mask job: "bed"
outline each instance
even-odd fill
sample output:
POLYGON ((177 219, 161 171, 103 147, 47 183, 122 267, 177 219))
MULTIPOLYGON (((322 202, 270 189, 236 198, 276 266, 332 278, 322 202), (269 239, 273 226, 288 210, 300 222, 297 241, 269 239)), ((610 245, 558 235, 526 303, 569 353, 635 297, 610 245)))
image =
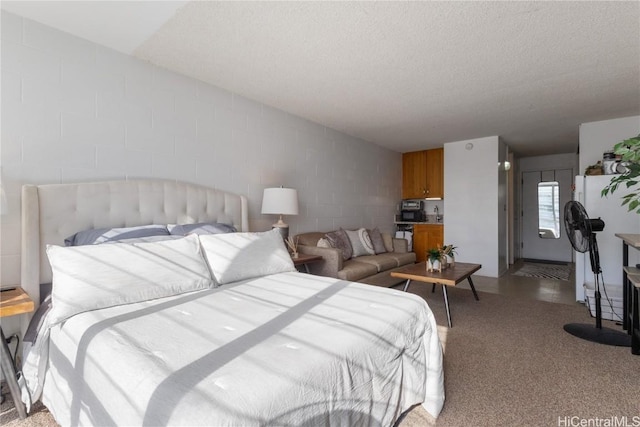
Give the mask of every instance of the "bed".
POLYGON ((281 239, 274 239, 272 232, 248 233, 247 203, 245 197, 192 184, 155 180, 134 180, 23 187, 22 287, 36 301, 40 301, 40 285, 53 281, 53 308, 39 323, 37 338, 25 346, 23 399, 27 405, 40 398, 60 425, 393 425, 406 411, 419 403, 435 418, 444 404, 442 352, 433 315, 422 298, 398 291, 296 272, 281 239), (210 222, 233 225, 237 233, 182 237, 169 241, 130 243, 63 248, 64 239, 82 230, 162 224, 188 224, 210 222), (134 263, 121 269, 120 258, 134 263))

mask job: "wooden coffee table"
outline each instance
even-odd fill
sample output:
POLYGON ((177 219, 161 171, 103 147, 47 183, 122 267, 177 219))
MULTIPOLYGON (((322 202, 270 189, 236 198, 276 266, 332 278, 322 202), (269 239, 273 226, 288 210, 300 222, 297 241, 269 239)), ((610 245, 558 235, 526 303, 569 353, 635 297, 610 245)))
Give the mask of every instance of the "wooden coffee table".
POLYGON ((435 290, 435 285, 440 284, 442 285, 448 325, 451 329, 452 325, 447 292, 447 286, 455 286, 462 281, 467 279, 476 301, 480 301, 471 278, 472 274, 481 269, 482 265, 478 264, 462 263, 456 262, 454 266, 445 269, 441 272, 428 272, 426 266, 426 261, 421 263, 413 264, 404 268, 391 272, 390 276, 405 279, 406 281, 403 291, 407 291, 410 283, 412 280, 425 283, 432 283, 433 287, 432 291, 435 290))

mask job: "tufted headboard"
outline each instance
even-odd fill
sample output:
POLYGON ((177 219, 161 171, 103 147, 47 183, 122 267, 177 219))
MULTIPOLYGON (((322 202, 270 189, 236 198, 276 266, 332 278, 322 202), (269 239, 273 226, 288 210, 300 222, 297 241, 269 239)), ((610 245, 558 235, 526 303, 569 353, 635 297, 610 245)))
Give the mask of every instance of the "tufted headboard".
POLYGON ((65 238, 79 231, 95 228, 124 227, 152 224, 178 224, 208 222, 219 222, 233 225, 239 231, 248 231, 248 214, 246 197, 193 184, 161 180, 127 180, 68 184, 34 185, 24 185, 22 191, 22 235, 21 286, 38 305, 40 298, 40 283, 50 283, 52 274, 46 253, 46 244, 63 245, 65 238))

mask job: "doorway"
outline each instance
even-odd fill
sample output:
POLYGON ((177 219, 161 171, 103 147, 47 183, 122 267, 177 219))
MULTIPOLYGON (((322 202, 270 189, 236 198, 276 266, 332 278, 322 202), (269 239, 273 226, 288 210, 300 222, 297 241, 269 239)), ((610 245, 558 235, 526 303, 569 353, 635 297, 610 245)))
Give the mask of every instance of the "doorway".
POLYGON ((521 253, 523 258, 541 261, 572 262, 573 251, 564 229, 564 206, 572 197, 573 169, 555 169, 555 170, 529 171, 522 173, 522 242, 521 253))

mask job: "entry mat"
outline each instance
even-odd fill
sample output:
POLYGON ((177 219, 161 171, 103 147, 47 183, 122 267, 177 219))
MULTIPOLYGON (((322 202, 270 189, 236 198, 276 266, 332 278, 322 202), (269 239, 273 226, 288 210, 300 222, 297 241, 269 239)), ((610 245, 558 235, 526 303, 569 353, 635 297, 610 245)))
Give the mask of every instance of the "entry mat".
POLYGON ((549 264, 541 263, 525 262, 522 267, 513 274, 519 276, 520 276, 551 279, 568 281, 571 273, 571 266, 567 264, 549 264))

